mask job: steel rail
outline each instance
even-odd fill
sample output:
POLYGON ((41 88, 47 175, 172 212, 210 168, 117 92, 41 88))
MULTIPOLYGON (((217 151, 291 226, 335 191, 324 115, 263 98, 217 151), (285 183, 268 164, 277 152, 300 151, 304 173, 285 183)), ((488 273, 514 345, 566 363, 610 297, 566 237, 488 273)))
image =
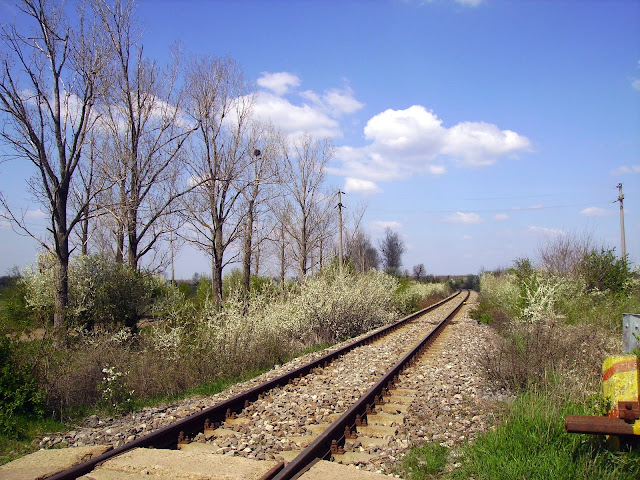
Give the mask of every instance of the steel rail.
POLYGON ((44 480, 73 480, 92 471, 96 466, 116 456, 136 448, 177 448, 179 435, 192 437, 204 431, 204 425, 207 420, 212 424, 223 422, 229 414, 238 413, 250 403, 255 401, 263 394, 274 388, 285 385, 293 379, 306 375, 314 368, 325 365, 351 350, 390 333, 410 321, 451 301, 463 292, 458 291, 450 296, 432 305, 405 317, 389 325, 382 327, 359 339, 302 366, 230 398, 125 444, 108 451, 87 461, 48 477, 44 480))
POLYGON ((358 422, 358 417, 363 418, 367 416, 366 411, 375 412, 375 405, 381 397, 383 392, 393 386, 394 380, 405 367, 409 366, 412 362, 427 346, 431 344, 448 323, 458 312, 471 293, 467 290, 466 295, 452 312, 432 330, 410 351, 399 361, 353 405, 339 418, 333 423, 303 451, 274 476, 271 480, 289 480, 297 478, 305 472, 314 463, 319 459, 330 458, 333 445, 342 443, 346 438, 346 433, 352 431, 358 422))

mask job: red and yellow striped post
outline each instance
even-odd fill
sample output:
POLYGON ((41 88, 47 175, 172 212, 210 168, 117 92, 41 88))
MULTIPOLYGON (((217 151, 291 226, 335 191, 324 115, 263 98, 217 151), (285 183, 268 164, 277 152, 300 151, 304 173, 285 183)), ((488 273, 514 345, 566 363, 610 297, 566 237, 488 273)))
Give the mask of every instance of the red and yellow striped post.
MULTIPOLYGON (((608 357, 604 362, 602 369, 602 384, 604 397, 610 402, 611 410, 608 416, 622 419, 628 422, 632 422, 640 417, 640 379, 639 372, 638 357, 634 355, 616 355, 608 357)), ((640 435, 640 432, 633 432, 640 435)))
POLYGON ((570 433, 586 433, 619 436, 630 439, 640 435, 640 378, 638 357, 634 355, 616 355, 607 358, 603 363, 602 372, 602 380, 603 394, 611 406, 607 416, 599 417, 595 416, 565 415, 565 430, 570 433))

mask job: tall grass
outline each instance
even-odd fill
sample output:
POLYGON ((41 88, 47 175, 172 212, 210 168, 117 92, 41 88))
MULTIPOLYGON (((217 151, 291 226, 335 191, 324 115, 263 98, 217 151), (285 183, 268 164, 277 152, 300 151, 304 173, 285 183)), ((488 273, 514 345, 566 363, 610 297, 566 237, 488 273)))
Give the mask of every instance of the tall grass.
POLYGON ((567 403, 550 392, 544 393, 529 392, 518 397, 511 406, 503 422, 493 431, 477 438, 474 444, 464 448, 460 457, 462 465, 452 475, 452 479, 501 480, 526 479, 531 480, 615 480, 640 478, 640 455, 637 451, 615 452, 607 448, 603 438, 565 433, 563 425, 565 414, 594 414, 582 404, 567 403))

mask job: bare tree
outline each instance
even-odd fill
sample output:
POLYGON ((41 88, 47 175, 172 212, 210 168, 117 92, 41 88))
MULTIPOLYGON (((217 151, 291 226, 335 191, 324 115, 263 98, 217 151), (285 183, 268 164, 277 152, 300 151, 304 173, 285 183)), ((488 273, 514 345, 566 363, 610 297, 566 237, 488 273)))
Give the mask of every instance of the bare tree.
POLYGON ((284 290, 287 271, 291 265, 291 257, 290 253, 292 242, 287 230, 287 226, 291 222, 290 215, 289 206, 285 199, 283 191, 281 195, 271 198, 268 203, 268 215, 272 220, 273 226, 267 238, 270 251, 273 253, 277 260, 277 272, 282 290, 284 290))
POLYGON ((421 281, 421 279, 425 277, 426 273, 426 268, 425 270, 424 264, 420 263, 422 264, 414 265, 413 270, 413 278, 417 281, 421 281))
POLYGON ((387 227, 385 230, 384 238, 379 241, 379 246, 383 261, 384 267, 386 271, 397 275, 400 273, 400 267, 402 263, 401 257, 405 250, 404 242, 398 233, 387 227))
MULTIPOLYGON (((245 169, 244 180, 246 187, 244 191, 244 203, 243 250, 243 287, 246 294, 249 290, 250 284, 252 258, 256 250, 265 236, 258 237, 257 220, 262 205, 274 192, 269 192, 270 188, 277 180, 279 172, 278 166, 277 135, 272 126, 255 122, 252 129, 251 142, 254 146, 253 151, 254 160, 249 168, 245 169), (260 149, 256 148, 259 143, 260 149)), ((259 255, 256 255, 256 275, 258 268, 258 261, 259 255)))
POLYGON ((346 255, 351 261, 358 272, 365 272, 371 269, 377 269, 380 264, 380 258, 377 250, 373 245, 369 236, 364 232, 358 229, 353 233, 347 235, 346 251, 346 255))
POLYGON ((180 184, 181 179, 179 161, 186 141, 197 125, 188 123, 183 117, 182 106, 185 92, 178 87, 178 62, 176 57, 168 69, 163 70, 143 56, 143 50, 133 17, 133 1, 117 0, 112 3, 105 0, 93 0, 102 20, 101 27, 108 33, 112 49, 115 53, 114 84, 104 124, 112 140, 112 154, 107 158, 110 162, 108 169, 117 191, 113 196, 114 203, 111 209, 116 224, 117 259, 123 262, 126 238, 127 261, 130 267, 136 269, 142 257, 152 251, 171 230, 164 217, 173 213, 171 207, 185 192, 185 186, 180 184))
POLYGON ((324 238, 323 223, 326 216, 331 212, 331 206, 326 195, 321 189, 326 176, 324 168, 333 155, 333 146, 328 139, 320 140, 315 140, 309 135, 305 135, 289 144, 283 144, 284 169, 282 179, 282 187, 286 194, 286 202, 289 213, 289 221, 286 225, 287 232, 293 241, 293 249, 301 278, 305 277, 308 271, 312 267, 311 260, 313 250, 319 247, 321 239, 324 238))
POLYGON ((565 275, 574 276, 579 274, 581 264, 586 255, 595 249, 595 243, 591 234, 585 233, 581 235, 574 233, 568 233, 546 238, 544 243, 538 247, 538 256, 542 267, 551 274, 565 276, 565 275))
POLYGON ((213 298, 219 303, 222 299, 222 272, 225 265, 237 258, 237 254, 227 259, 224 254, 242 233, 243 219, 241 204, 247 184, 245 173, 256 159, 254 144, 249 140, 250 114, 254 100, 248 89, 239 66, 230 58, 217 59, 206 57, 192 60, 188 70, 187 79, 189 98, 187 109, 193 120, 200 126, 193 140, 192 150, 187 160, 187 165, 193 183, 198 185, 184 200, 185 221, 189 224, 189 241, 198 248, 210 254, 211 258, 212 288, 213 298))
POLYGON ((38 238, 30 232, 22 219, 13 214, 3 196, 0 200, 10 219, 27 234, 37 239, 44 248, 54 253, 56 260, 54 311, 54 325, 58 330, 65 325, 65 309, 68 304, 68 269, 70 254, 70 238, 75 226, 85 218, 90 198, 84 198, 70 211, 70 195, 78 172, 87 135, 95 123, 94 109, 105 89, 105 69, 109 62, 109 53, 103 33, 92 19, 93 13, 80 4, 73 26, 64 13, 64 2, 44 0, 22 0, 17 8, 34 26, 31 32, 20 31, 14 26, 3 26, 1 37, 3 46, 0 79, 0 109, 3 119, 3 127, 0 136, 11 151, 10 156, 31 162, 36 168, 38 181, 33 183, 49 214, 49 231, 53 239, 38 238))

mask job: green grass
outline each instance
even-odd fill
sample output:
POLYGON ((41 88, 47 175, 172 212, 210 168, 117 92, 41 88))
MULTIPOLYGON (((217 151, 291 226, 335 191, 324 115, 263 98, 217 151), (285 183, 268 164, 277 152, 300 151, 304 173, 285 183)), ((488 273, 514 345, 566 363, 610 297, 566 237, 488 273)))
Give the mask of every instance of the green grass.
POLYGON ((430 443, 426 443, 420 446, 414 447, 402 460, 400 470, 400 474, 407 480, 425 480, 438 478, 438 476, 446 465, 449 449, 438 444, 430 443))
POLYGON ((593 436, 564 433, 563 422, 565 414, 586 414, 585 409, 579 405, 566 404, 547 395, 530 393, 519 396, 511 406, 504 423, 498 426, 496 430, 479 437, 474 443, 463 448, 460 459, 462 466, 452 473, 451 479, 502 480, 524 479, 529 480, 614 480, 640 478, 640 455, 637 451, 615 452, 608 449, 601 436, 593 436))
POLYGON ((62 423, 50 418, 19 417, 18 421, 18 435, 8 436, 0 433, 0 464, 4 464, 22 456, 33 452, 39 449, 38 445, 34 443, 34 439, 38 438, 49 432, 56 432, 68 430, 69 425, 62 423))

